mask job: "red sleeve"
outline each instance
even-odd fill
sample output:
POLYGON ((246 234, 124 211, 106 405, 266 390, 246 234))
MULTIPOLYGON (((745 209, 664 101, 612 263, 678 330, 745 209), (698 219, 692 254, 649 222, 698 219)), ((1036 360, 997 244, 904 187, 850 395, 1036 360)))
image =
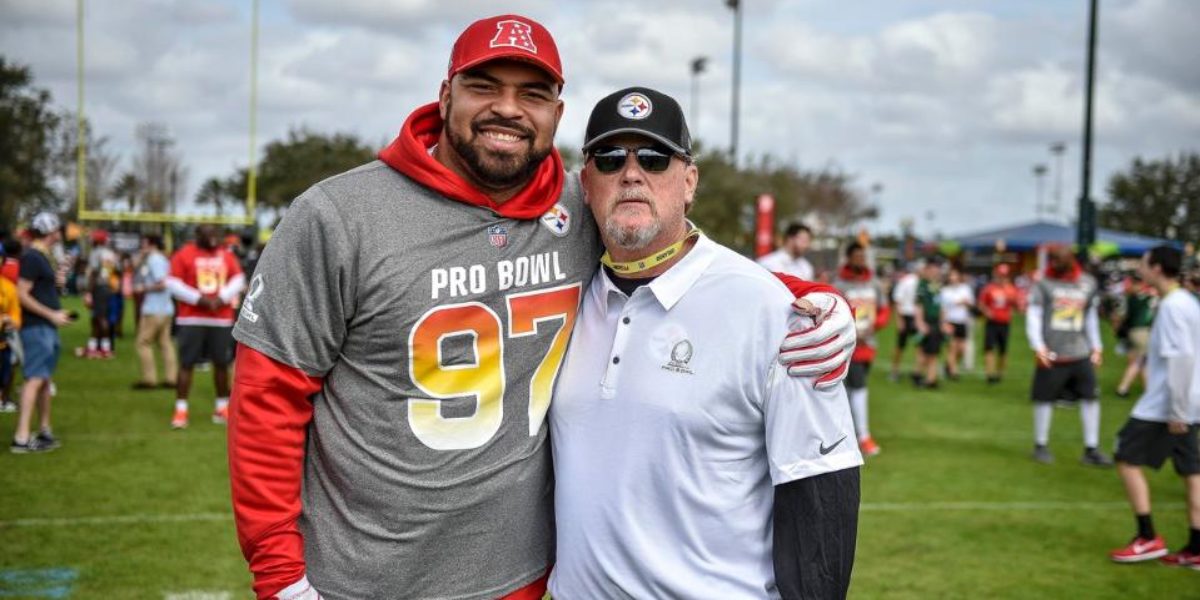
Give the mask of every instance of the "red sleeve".
POLYGON ((830 293, 842 297, 841 293, 836 287, 826 284, 802 280, 794 276, 778 272, 772 272, 778 279, 787 286, 790 291, 798 298, 813 293, 830 293))
POLYGON ((885 327, 888 323, 891 313, 890 306, 887 304, 882 304, 877 307, 875 323, 873 325, 875 330, 877 331, 885 327))
POLYGON ((232 496, 238 540, 254 578, 254 589, 259 599, 268 598, 305 575, 303 540, 296 523, 301 511, 300 495, 307 429, 312 417, 311 396, 321 390, 322 380, 276 361, 249 347, 237 344, 235 378, 229 410, 228 451, 232 496))

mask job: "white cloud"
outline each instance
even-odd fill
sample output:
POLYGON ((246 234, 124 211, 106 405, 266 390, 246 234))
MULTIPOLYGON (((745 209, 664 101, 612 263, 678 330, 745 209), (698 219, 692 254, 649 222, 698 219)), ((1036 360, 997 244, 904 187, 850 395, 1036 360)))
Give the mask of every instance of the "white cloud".
MULTIPOLYGON (((1011 222, 1033 217, 1031 164, 1050 161, 1046 148, 1051 141, 1068 141, 1064 196, 1073 198, 1078 188, 1077 160, 1083 106, 1084 8, 1036 1, 896 3, 892 0, 864 0, 830 9, 820 2, 746 2, 741 149, 817 167, 832 162, 885 186, 883 226, 933 211, 936 228, 952 232, 977 227, 982 220, 1011 222)), ((356 133, 372 144, 391 137, 414 106, 434 100, 452 42, 467 22, 502 10, 531 15, 556 34, 565 67, 567 107, 558 140, 578 147, 592 103, 619 87, 638 83, 675 96, 691 115, 689 61, 700 54, 710 57, 709 70, 700 79, 700 118, 690 125, 709 147, 728 144, 733 20, 721 1, 664 0, 648 7, 619 0, 582 1, 516 0, 501 9, 487 1, 265 0, 258 85, 260 142, 278 139, 292 126, 356 133)), ((184 147, 194 186, 210 175, 224 176, 247 159, 249 15, 240 0, 126 0, 90 4, 87 19, 87 111, 97 127, 128 157, 136 124, 150 119, 166 122, 184 147)), ((1200 130, 1200 47, 1192 42, 1200 26, 1200 3, 1190 0, 1127 0, 1102 4, 1097 98, 1095 190, 1135 155, 1162 156, 1198 146, 1200 130)), ((38 84, 51 89, 58 104, 74 108, 76 68, 73 0, 0 0, 0 54, 33 67, 38 84)))

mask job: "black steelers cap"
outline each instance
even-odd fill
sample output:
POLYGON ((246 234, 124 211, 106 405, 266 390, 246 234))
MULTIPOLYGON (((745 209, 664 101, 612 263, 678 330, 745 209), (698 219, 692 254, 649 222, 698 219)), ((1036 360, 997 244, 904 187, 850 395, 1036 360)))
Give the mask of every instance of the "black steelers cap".
POLYGON ((655 90, 643 87, 631 87, 613 93, 600 100, 593 109, 589 118, 582 150, 585 154, 605 140, 621 134, 630 133, 644 135, 662 143, 675 152, 687 156, 691 156, 691 137, 681 108, 673 98, 655 90))

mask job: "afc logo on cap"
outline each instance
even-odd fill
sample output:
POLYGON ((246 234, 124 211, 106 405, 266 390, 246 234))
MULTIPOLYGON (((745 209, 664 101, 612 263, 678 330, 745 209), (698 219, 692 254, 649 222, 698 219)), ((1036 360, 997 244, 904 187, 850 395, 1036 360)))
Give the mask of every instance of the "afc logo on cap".
POLYGON ((532 28, 529 24, 515 20, 507 20, 496 23, 497 33, 490 43, 490 48, 505 47, 513 47, 537 54, 537 48, 532 39, 532 28))
POLYGON ((652 105, 649 99, 644 95, 637 93, 633 93, 625 96, 618 102, 617 111, 619 115, 628 119, 637 120, 643 119, 649 116, 652 111, 652 105))

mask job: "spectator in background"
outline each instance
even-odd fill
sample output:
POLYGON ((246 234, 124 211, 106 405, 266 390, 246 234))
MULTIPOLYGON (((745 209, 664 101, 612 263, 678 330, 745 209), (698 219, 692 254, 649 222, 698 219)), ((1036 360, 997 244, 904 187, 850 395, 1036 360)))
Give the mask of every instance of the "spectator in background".
POLYGON ((17 406, 11 396, 11 384, 13 380, 13 341, 18 334, 21 322, 21 307, 16 285, 6 277, 0 277, 0 412, 7 413, 16 412, 17 406))
POLYGON ((137 390, 148 390, 160 387, 154 355, 154 346, 158 344, 164 365, 162 387, 173 388, 177 386, 178 365, 176 351, 171 335, 174 307, 174 303, 167 287, 167 279, 170 274, 170 263, 162 251, 162 239, 158 236, 149 235, 143 237, 140 252, 140 266, 134 287, 135 292, 143 296, 135 344, 141 368, 141 379, 132 386, 137 390))
POLYGON ((32 240, 29 248, 21 254, 18 290, 22 311, 21 341, 25 353, 23 367, 25 382, 22 389, 18 421, 10 451, 19 454, 52 450, 60 445, 52 433, 50 408, 51 400, 50 385, 57 363, 60 346, 58 328, 67 325, 71 320, 69 314, 62 309, 59 296, 60 272, 56 267, 52 247, 61 237, 59 218, 51 213, 43 212, 34 216, 30 228, 32 240), (40 414, 40 431, 36 437, 31 437, 32 414, 36 405, 40 414))
POLYGON ((1116 390, 1117 396, 1124 398, 1129 396, 1131 387, 1139 374, 1143 374, 1143 363, 1149 343, 1151 328, 1154 317, 1155 304, 1157 299, 1154 287, 1144 280, 1139 273, 1134 275, 1125 294, 1125 311, 1120 328, 1126 332, 1127 348, 1127 366, 1116 390))
POLYGON ((917 293, 919 278, 917 271, 921 268, 910 265, 905 267, 892 289, 891 296, 896 312, 897 333, 896 337, 897 343, 892 359, 890 377, 892 381, 897 381, 899 377, 899 365, 908 342, 909 338, 917 335, 916 323, 917 299, 917 293))
POLYGON ((171 261, 167 287, 180 303, 178 321, 179 370, 177 378, 177 398, 171 425, 175 430, 188 427, 188 402, 194 367, 203 361, 211 361, 217 398, 211 420, 217 424, 226 425, 230 389, 229 366, 233 359, 233 345, 232 330, 235 316, 233 306, 245 286, 245 278, 236 257, 220 245, 217 227, 205 223, 197 228, 195 241, 186 245, 174 254, 171 261))
MULTIPOLYGON (((13 389, 16 365, 21 364, 23 353, 20 347, 19 328, 11 332, 5 337, 9 352, 9 360, 0 365, 0 369, 6 373, 6 377, 0 381, 0 391, 4 404, 0 408, 0 412, 15 412, 17 405, 14 400, 13 389)), ((3 261, 0 265, 0 277, 12 284, 15 293, 19 275, 19 260, 22 250, 21 242, 15 237, 5 238, 3 244, 4 256, 3 261)), ((20 305, 18 296, 16 314, 19 327, 20 305)))
POLYGON ((85 295, 85 302, 91 309, 91 319, 92 335, 88 340, 84 354, 85 358, 93 359, 97 358, 108 359, 114 358, 111 315, 111 296, 120 294, 120 272, 119 257, 109 244, 109 234, 103 230, 92 231, 93 246, 88 259, 87 276, 87 291, 85 295))
POLYGON ((1031 458, 1040 463, 1051 463, 1055 460, 1048 449, 1053 403, 1058 400, 1079 401, 1085 449, 1081 461, 1084 465, 1107 467, 1113 464, 1111 459, 1099 450, 1100 422, 1100 407, 1096 371, 1102 360, 1102 346, 1098 313, 1099 289, 1096 279, 1084 272, 1067 246, 1058 246, 1050 249, 1046 269, 1042 277, 1031 287, 1026 312, 1026 334, 1031 347, 1036 353, 1037 366, 1031 392, 1031 399, 1034 404, 1034 429, 1035 447, 1031 458))
POLYGON ((1012 282, 1010 268, 1008 264, 998 264, 994 270, 994 278, 981 291, 979 305, 985 321, 984 353, 986 376, 989 386, 1000 382, 1005 370, 1011 320, 1013 308, 1018 305, 1019 292, 1012 282))
POLYGON ((4 258, 1 266, 0 264, 0 275, 11 282, 15 285, 19 277, 20 257, 22 250, 22 245, 19 239, 13 238, 6 238, 3 243, 4 258))
MULTIPOLYGON (((119 293, 115 294, 110 309, 110 322, 113 328, 114 337, 123 337, 124 309, 133 295, 133 282, 135 271, 133 259, 129 253, 121 253, 120 258, 120 270, 119 293)), ((135 313, 135 328, 136 330, 137 317, 135 313)))
POLYGON ((959 378, 961 363, 969 338, 969 324, 972 317, 971 310, 975 303, 975 295, 970 285, 965 282, 961 268, 952 265, 949 270, 947 284, 939 291, 944 324, 943 330, 949 338, 949 348, 946 363, 946 371, 948 379, 955 380, 959 378))
POLYGON ((1127 546, 1110 552, 1112 561, 1124 563, 1138 562, 1160 558, 1167 565, 1200 569, 1200 450, 1197 439, 1200 424, 1200 302, 1180 286, 1182 253, 1174 247, 1160 246, 1146 253, 1140 266, 1142 278, 1162 295, 1158 315, 1154 322, 1146 356, 1147 386, 1119 433, 1116 454, 1118 470, 1137 523, 1137 533, 1127 546), (1187 544, 1174 554, 1168 554, 1166 543, 1155 531, 1151 517, 1151 498, 1143 467, 1159 469, 1170 456, 1175 469, 1185 482, 1190 530, 1187 544))
POLYGON ((811 229, 801 223, 791 223, 785 230, 784 242, 781 248, 758 259, 758 263, 771 271, 792 275, 806 281, 811 281, 815 279, 813 266, 805 257, 813 239, 811 229))
POLYGON ((867 262, 866 251, 862 244, 853 241, 846 249, 846 262, 840 270, 834 284, 843 294, 854 311, 857 337, 856 345, 845 382, 860 451, 865 456, 876 456, 882 450, 870 434, 868 415, 868 379, 869 371, 876 354, 875 333, 887 324, 889 313, 888 303, 882 288, 867 262))
POLYGON ((914 380, 918 387, 934 389, 938 387, 938 365, 940 352, 944 339, 941 299, 941 266, 937 260, 931 259, 922 267, 916 293, 917 307, 915 314, 916 329, 919 334, 918 345, 918 368, 914 380))

